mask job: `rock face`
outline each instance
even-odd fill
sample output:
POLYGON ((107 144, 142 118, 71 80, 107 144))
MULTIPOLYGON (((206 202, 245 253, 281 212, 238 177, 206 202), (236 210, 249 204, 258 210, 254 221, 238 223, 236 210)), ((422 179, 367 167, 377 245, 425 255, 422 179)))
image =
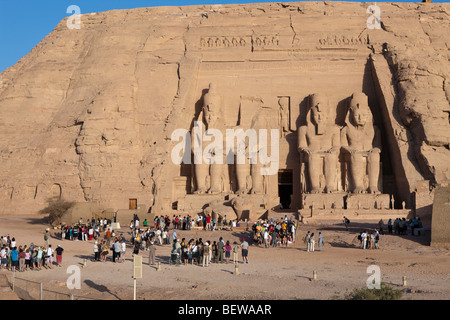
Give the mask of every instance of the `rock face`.
POLYGON ((255 202, 250 196, 241 196, 235 198, 231 200, 231 204, 236 214, 237 221, 244 220, 252 221, 256 221, 263 218, 268 218, 267 214, 267 210, 261 210, 255 202))
POLYGON ((398 140, 407 141, 415 157, 411 161, 417 163, 418 169, 425 179, 441 183, 450 179, 450 168, 448 161, 450 154, 449 148, 450 138, 449 122, 450 94, 448 51, 449 42, 448 27, 439 22, 448 20, 448 6, 437 9, 433 15, 426 14, 420 10, 416 21, 411 21, 408 28, 399 28, 401 23, 399 18, 384 22, 383 29, 388 32, 385 56, 393 74, 393 80, 396 91, 397 109, 399 121, 408 132, 409 136, 399 137, 403 134, 398 133, 398 140), (413 41, 409 40, 411 36, 413 41))
POLYGON ((432 221, 431 246, 436 247, 450 247, 450 221, 448 212, 450 208, 450 185, 441 185, 436 189, 434 200, 432 214, 433 216, 432 221))
MULTIPOLYGON (((393 194, 398 207, 404 200, 409 208, 415 207, 414 194, 418 182, 428 180, 432 186, 450 180, 450 116, 449 23, 450 5, 423 3, 380 3, 381 29, 368 29, 367 3, 301 2, 230 5, 144 8, 81 15, 82 29, 67 29, 66 18, 25 57, 0 75, 0 214, 34 213, 42 208, 49 197, 56 196, 79 202, 96 201, 103 208, 127 209, 144 203, 157 213, 179 209, 182 198, 195 192, 193 165, 172 163, 171 152, 178 141, 171 141, 172 132, 180 128, 190 131, 203 106, 203 98, 211 82, 215 83, 223 102, 221 109, 225 126, 230 127, 250 123, 262 102, 280 122, 279 169, 292 175, 290 208, 301 208, 300 161, 297 149, 297 129, 306 123, 308 96, 316 92, 325 93, 336 110, 336 126, 344 127, 347 104, 353 92, 362 92, 366 95, 375 123, 381 132, 383 148, 380 155, 383 194, 393 194)), ((281 186, 276 175, 264 182, 269 207, 280 201, 281 186)), ((237 181, 230 178, 229 192, 235 191, 237 181)))

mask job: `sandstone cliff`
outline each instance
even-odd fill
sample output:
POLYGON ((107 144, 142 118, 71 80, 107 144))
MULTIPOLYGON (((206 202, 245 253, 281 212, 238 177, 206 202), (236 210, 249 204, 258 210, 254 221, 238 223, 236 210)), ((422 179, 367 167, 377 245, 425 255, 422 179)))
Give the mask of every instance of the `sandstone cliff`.
MULTIPOLYGON (((173 144, 169 138, 175 128, 188 128, 198 111, 198 102, 210 76, 219 77, 203 62, 221 62, 278 61, 284 67, 292 61, 316 59, 322 68, 332 68, 337 63, 351 59, 365 61, 369 56, 376 57, 375 69, 382 61, 389 67, 377 73, 383 92, 389 92, 386 117, 392 112, 391 123, 385 123, 386 139, 391 139, 391 161, 402 167, 405 184, 408 193, 414 190, 416 181, 427 180, 438 183, 450 179, 449 122, 450 81, 449 58, 450 35, 449 24, 450 4, 378 3, 381 10, 381 29, 369 30, 366 25, 368 4, 340 2, 293 2, 256 4, 145 8, 112 11, 82 15, 82 29, 68 30, 65 19, 25 57, 0 75, 0 188, 1 214, 36 213, 50 196, 60 196, 75 201, 99 201, 104 208, 128 209, 128 199, 135 198, 142 204, 168 210, 174 200, 173 179, 184 169, 171 164, 170 154, 173 144), (391 81, 382 84, 381 77, 391 81)), ((263 84, 272 95, 282 94, 285 84, 274 80, 263 84)), ((234 83, 244 69, 235 68, 235 74, 223 74, 226 83, 234 83)), ((252 92, 250 83, 248 88, 232 87, 226 94, 252 92)), ((341 68, 342 79, 351 85, 352 71, 341 68)), ((286 82, 302 70, 286 68, 286 82)), ((353 91, 344 92, 339 96, 339 88, 328 89, 341 100, 353 91)), ((298 123, 295 118, 292 122, 293 131, 298 123)))

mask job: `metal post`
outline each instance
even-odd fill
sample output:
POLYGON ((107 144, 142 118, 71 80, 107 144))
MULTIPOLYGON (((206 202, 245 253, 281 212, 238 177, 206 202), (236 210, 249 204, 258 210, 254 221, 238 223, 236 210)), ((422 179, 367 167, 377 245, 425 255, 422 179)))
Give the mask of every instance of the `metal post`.
POLYGON ((159 261, 158 264, 157 271, 160 271, 161 270, 161 266, 159 261))
POLYGON ((136 279, 137 278, 133 277, 134 287, 134 291, 133 300, 136 300, 136 279))
POLYGON ((313 274, 313 280, 317 280, 317 273, 314 269, 313 274))
POLYGON ((133 258, 134 261, 133 262, 134 265, 133 270, 133 277, 132 275, 133 281, 134 292, 133 295, 133 299, 136 300, 136 279, 139 278, 141 279, 142 277, 142 256, 136 255, 134 255, 133 258))
POLYGON ((40 300, 43 300, 43 285, 44 284, 40 283, 40 300))
POLYGON ((74 300, 74 298, 73 294, 70 294, 70 300, 74 300))
POLYGON ((406 276, 404 276, 402 277, 403 285, 403 286, 407 286, 407 283, 406 276))
POLYGON ((15 267, 13 268, 12 279, 12 290, 14 293, 15 287, 15 267))
POLYGON ((238 264, 235 264, 235 275, 239 275, 238 264))

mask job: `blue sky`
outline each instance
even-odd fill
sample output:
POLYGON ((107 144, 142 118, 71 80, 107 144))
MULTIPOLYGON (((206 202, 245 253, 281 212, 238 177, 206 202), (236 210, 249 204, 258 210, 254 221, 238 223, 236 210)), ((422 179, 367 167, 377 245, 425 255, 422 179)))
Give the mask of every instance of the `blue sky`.
MULTIPOLYGON (((164 1, 160 0, 0 0, 0 72, 13 65, 24 56, 28 54, 43 38, 51 32, 62 19, 68 16, 67 9, 71 5, 76 5, 81 8, 81 13, 87 13, 105 11, 115 9, 128 9, 140 7, 197 5, 206 4, 247 3, 276 2, 272 0, 249 1, 241 0, 170 0, 164 1)), ((388 1, 391 2, 421 2, 419 1, 388 1)), ((448 2, 448 0, 433 0, 433 2, 448 2)))

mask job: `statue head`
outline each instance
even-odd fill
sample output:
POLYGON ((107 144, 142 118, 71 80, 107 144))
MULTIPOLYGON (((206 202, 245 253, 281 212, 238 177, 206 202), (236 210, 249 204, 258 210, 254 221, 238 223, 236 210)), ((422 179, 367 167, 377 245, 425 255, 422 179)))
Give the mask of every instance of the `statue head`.
POLYGON ((204 104, 203 108, 205 124, 206 124, 206 129, 213 128, 220 117, 221 117, 220 112, 220 106, 217 100, 218 97, 215 83, 211 82, 209 86, 208 92, 204 95, 204 104))
POLYGON ((329 124, 331 118, 330 113, 329 102, 327 96, 318 94, 312 94, 310 97, 310 112, 311 122, 316 126, 317 130, 317 134, 323 134, 327 125, 329 124))
POLYGON ((350 112, 349 119, 353 125, 363 127, 368 122, 372 122, 372 116, 371 111, 368 105, 368 97, 363 93, 353 93, 350 102, 349 110, 350 112))

